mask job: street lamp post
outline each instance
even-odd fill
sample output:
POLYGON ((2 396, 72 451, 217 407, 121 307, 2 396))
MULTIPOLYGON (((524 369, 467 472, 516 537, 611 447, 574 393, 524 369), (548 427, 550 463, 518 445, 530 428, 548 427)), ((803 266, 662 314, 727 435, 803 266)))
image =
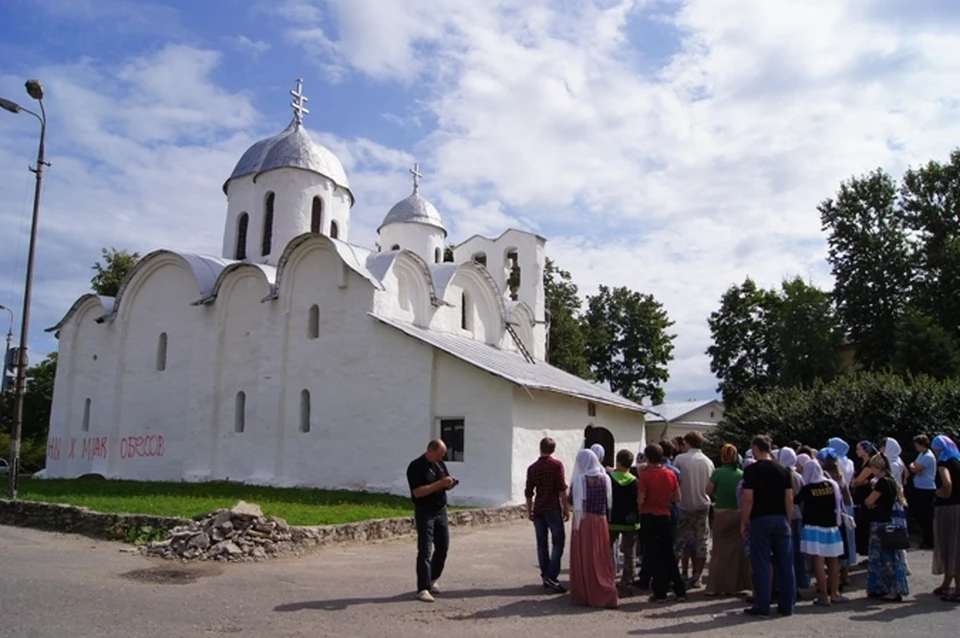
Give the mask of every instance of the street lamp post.
POLYGON ((15 114, 25 112, 37 118, 41 127, 36 167, 29 169, 35 173, 36 179, 31 228, 23 301, 22 317, 14 393, 13 424, 10 457, 8 496, 11 500, 16 500, 20 467, 20 455, 28 337, 34 266, 43 173, 44 166, 50 166, 45 160, 46 115, 43 100, 43 88, 38 80, 32 79, 24 83, 29 96, 38 102, 40 109, 40 115, 25 108, 14 102, 0 98, 0 108, 15 114))
MULTIPOLYGON (((10 315, 9 327, 6 335, 4 357, 3 356, 4 368, 0 373, 5 383, 6 377, 6 367, 7 357, 10 351, 12 343, 14 316, 13 311, 5 306, 0 305, 0 310, 5 311, 10 315)), ((5 384, 0 386, 0 417, 2 417, 3 411, 3 397, 5 388, 5 384)), ((0 422, 2 422, 2 418, 0 418, 0 422)))

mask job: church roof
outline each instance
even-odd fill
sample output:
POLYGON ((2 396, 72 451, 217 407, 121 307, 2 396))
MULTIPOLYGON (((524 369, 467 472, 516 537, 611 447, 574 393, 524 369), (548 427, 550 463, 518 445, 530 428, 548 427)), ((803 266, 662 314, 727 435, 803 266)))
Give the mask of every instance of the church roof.
POLYGON ((349 192, 350 188, 346 173, 339 159, 328 149, 314 141, 301 123, 295 120, 278 135, 257 142, 243 154, 230 176, 224 184, 223 189, 226 193, 230 180, 251 174, 255 176, 272 169, 288 167, 311 171, 322 175, 349 192))
POLYGON ((647 412, 644 407, 619 395, 541 361, 530 363, 519 353, 494 347, 485 343, 450 333, 433 331, 401 321, 369 313, 371 317, 408 335, 478 368, 528 389, 553 392, 637 412, 647 412))
POLYGON ((410 171, 414 177, 413 194, 395 204, 389 211, 378 229, 393 223, 418 223, 435 227, 443 230, 445 236, 447 232, 438 211, 433 204, 419 194, 419 179, 421 175, 419 171, 419 165, 415 164, 414 168, 410 171))

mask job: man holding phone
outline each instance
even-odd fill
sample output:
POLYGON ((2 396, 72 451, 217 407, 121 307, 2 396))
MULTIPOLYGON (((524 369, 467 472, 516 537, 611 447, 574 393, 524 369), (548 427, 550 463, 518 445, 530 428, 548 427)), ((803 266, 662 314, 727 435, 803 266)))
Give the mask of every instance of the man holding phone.
POLYGON ((415 520, 418 538, 417 571, 417 599, 423 602, 434 602, 434 595, 439 593, 436 583, 443 571, 449 547, 449 525, 447 515, 447 491, 455 487, 458 482, 449 473, 443 460, 448 449, 441 439, 432 439, 428 445, 425 453, 411 462, 407 469, 407 478, 415 510, 415 520))

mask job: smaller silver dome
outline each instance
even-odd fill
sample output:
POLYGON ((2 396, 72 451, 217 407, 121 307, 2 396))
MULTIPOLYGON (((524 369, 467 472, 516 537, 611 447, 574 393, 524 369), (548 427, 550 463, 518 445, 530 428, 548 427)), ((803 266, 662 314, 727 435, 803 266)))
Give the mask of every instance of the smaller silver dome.
POLYGON ((394 205, 387 214, 377 231, 390 224, 397 223, 418 223, 439 228, 446 237, 447 232, 443 224, 441 216, 435 206, 420 195, 416 187, 413 194, 394 205))

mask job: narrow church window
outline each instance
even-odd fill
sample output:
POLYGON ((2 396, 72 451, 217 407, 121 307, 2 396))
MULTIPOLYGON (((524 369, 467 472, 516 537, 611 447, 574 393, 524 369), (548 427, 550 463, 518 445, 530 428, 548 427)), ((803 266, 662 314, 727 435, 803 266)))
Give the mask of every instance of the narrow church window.
POLYGON ((464 461, 464 424, 465 422, 463 418, 440 419, 440 436, 447 448, 447 452, 444 458, 445 462, 460 462, 464 461))
POLYGON ((270 254, 272 245, 272 236, 274 216, 275 193, 269 192, 266 197, 262 239, 261 254, 263 256, 270 254))
POLYGON ((156 367, 157 371, 163 371, 166 369, 167 359, 167 333, 164 332, 160 334, 158 341, 156 360, 156 367))
POLYGON ((311 422, 310 392, 305 389, 301 392, 300 399, 300 431, 305 433, 310 432, 311 422))
POLYGON ((592 402, 588 402, 587 406, 588 410, 588 416, 593 417, 597 416, 596 415, 596 404, 592 402))
POLYGON ((469 299, 465 293, 461 293, 461 328, 464 330, 470 330, 469 303, 469 299))
POLYGON ((235 253, 235 259, 240 260, 246 259, 246 248, 249 218, 248 213, 242 212, 238 219, 237 239, 235 253))
POLYGON ((321 234, 322 228, 322 223, 323 201, 320 197, 314 197, 312 205, 311 222, 311 233, 317 235, 321 234))
POLYGON ((91 403, 92 403, 90 398, 86 398, 84 402, 84 408, 81 426, 81 430, 85 432, 89 431, 90 425, 91 407, 91 403))
POLYGON ((242 391, 237 393, 235 400, 235 414, 234 431, 237 433, 243 433, 245 428, 246 394, 242 391))
POLYGON ((480 252, 473 255, 472 259, 474 262, 486 267, 487 263, 487 258, 485 253, 480 252))
POLYGON ((338 225, 336 221, 331 221, 330 236, 333 239, 337 239, 339 234, 338 225))
POLYGON ((308 339, 317 339, 319 336, 319 309, 318 305, 312 305, 309 310, 308 317, 308 339))
POLYGON ((515 250, 511 250, 506 254, 507 262, 506 266, 507 274, 507 278, 506 282, 509 291, 510 299, 514 301, 518 301, 518 294, 521 281, 521 270, 518 261, 518 254, 515 250))
POLYGON ((434 255, 435 263, 440 263, 442 254, 441 255, 441 250, 439 247, 435 248, 434 255))

